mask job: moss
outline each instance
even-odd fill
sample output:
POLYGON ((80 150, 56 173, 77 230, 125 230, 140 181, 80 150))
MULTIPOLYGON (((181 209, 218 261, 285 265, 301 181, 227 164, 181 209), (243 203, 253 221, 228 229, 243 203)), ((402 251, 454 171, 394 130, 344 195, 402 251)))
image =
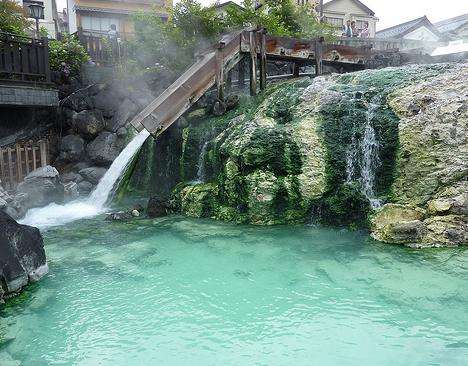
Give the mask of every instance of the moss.
POLYGON ((208 217, 215 217, 218 205, 218 186, 215 184, 199 184, 192 186, 187 186, 180 191, 180 208, 182 213, 188 216, 197 218, 208 217))

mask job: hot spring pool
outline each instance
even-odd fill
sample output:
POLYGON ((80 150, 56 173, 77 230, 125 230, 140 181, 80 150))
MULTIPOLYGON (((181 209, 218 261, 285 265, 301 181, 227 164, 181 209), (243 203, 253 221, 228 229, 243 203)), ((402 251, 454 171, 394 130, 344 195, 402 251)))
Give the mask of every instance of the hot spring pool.
POLYGON ((464 249, 439 249, 419 251, 377 243, 360 233, 312 227, 257 228, 172 217, 155 221, 139 220, 128 223, 108 223, 99 218, 84 220, 46 231, 44 236, 51 274, 0 310, 0 365, 40 366, 45 365, 168 365, 250 365, 468 365, 468 251, 464 249))

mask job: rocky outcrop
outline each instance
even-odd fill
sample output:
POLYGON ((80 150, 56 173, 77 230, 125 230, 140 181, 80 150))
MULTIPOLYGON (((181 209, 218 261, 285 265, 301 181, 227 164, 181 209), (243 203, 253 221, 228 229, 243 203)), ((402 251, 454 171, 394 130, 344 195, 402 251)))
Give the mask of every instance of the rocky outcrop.
POLYGON ((426 82, 419 83, 394 92, 389 98, 389 105, 400 118, 398 134, 399 140, 399 149, 396 160, 396 178, 392 186, 392 201, 409 210, 423 210, 424 215, 410 225, 419 229, 416 238, 412 233, 395 235, 395 226, 408 225, 406 217, 399 217, 392 223, 384 218, 389 214, 396 214, 394 206, 384 207, 382 211, 377 213, 373 219, 374 237, 382 241, 401 243, 417 247, 426 246, 445 246, 466 244, 468 240, 468 180, 468 88, 466 81, 468 74, 468 67, 462 66, 449 73, 442 74, 426 82))
POLYGON ((209 217, 229 221, 265 225, 318 221, 327 224, 371 227, 375 239, 417 247, 457 245, 466 244, 467 191, 466 187, 467 167, 467 88, 464 84, 468 74, 467 65, 437 64, 370 70, 349 74, 297 80, 274 85, 254 102, 242 100, 238 108, 218 117, 209 116, 206 109, 193 110, 185 116, 180 152, 171 151, 171 155, 145 160, 145 171, 158 170, 147 165, 161 166, 163 160, 179 158, 178 183, 173 189, 172 209, 194 217, 209 217))
POLYGON ((62 203, 64 199, 64 187, 60 180, 58 171, 53 166, 45 166, 35 170, 26 176, 23 182, 18 185, 17 190, 18 199, 21 201, 21 206, 24 212, 31 208, 45 206, 53 202, 62 203))
POLYGON ((89 143, 87 147, 87 153, 89 157, 94 163, 98 165, 109 166, 115 159, 123 148, 124 143, 116 134, 109 132, 102 132, 96 139, 89 143))
POLYGON ((80 136, 74 135, 65 135, 60 142, 59 151, 59 159, 64 162, 67 163, 73 162, 77 162, 83 159, 85 150, 85 144, 84 140, 80 136))
POLYGON ((17 293, 31 281, 36 281, 46 274, 48 270, 42 237, 38 229, 31 227, 18 224, 7 214, 0 210, 0 304, 6 298, 17 293))

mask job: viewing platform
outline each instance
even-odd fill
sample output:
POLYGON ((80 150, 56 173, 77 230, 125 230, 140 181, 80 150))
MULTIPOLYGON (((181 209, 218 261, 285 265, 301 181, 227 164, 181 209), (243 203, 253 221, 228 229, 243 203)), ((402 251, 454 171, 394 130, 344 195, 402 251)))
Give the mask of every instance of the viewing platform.
POLYGON ((51 82, 51 72, 49 62, 49 57, 48 42, 47 38, 37 39, 19 36, 0 32, 0 106, 49 107, 54 107, 58 106, 58 92, 51 82))

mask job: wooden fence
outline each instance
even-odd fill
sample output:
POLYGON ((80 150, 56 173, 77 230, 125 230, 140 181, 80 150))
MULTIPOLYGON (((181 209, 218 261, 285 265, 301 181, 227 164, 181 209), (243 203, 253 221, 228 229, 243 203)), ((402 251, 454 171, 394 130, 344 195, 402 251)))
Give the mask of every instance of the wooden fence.
POLYGON ((19 183, 23 181, 26 175, 38 168, 48 165, 49 159, 49 139, 43 139, 36 141, 31 141, 23 142, 7 147, 0 147, 0 179, 4 188, 8 190, 13 190, 19 183))
POLYGON ((49 51, 47 38, 40 39, 36 39, 0 32, 0 80, 3 81, 27 83, 50 83, 51 77, 49 62, 49 51))

